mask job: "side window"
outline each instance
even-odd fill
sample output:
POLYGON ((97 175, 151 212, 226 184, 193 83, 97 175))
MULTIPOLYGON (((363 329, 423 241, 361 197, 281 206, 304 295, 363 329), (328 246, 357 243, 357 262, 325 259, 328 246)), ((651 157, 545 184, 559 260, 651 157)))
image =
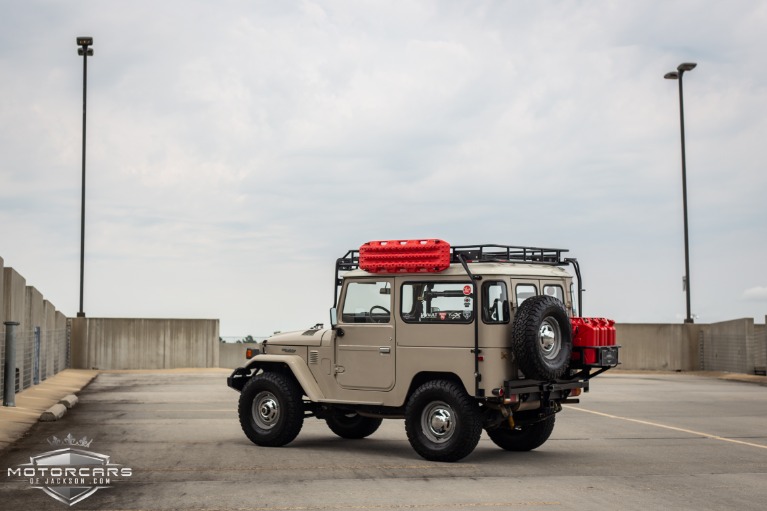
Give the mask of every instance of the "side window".
POLYGON ((401 294, 401 308, 400 313, 403 320, 409 323, 471 323, 473 319, 473 309, 475 296, 473 284, 467 282, 407 282, 402 285, 401 294))
POLYGON ((502 281, 489 281, 484 283, 482 287, 483 301, 483 306, 482 310, 483 316, 484 323, 508 323, 509 319, 509 308, 506 284, 502 281))
POLYGON ((564 303, 564 293, 563 288, 559 285, 545 285, 543 288, 543 294, 548 296, 552 296, 558 299, 564 303))
POLYGON ((572 307, 572 316, 575 317, 579 314, 577 314, 576 303, 576 295, 574 285, 572 282, 570 285, 570 295, 572 307))
POLYGON ((535 285, 529 284, 518 284, 515 289, 517 306, 521 305, 526 299, 531 297, 537 295, 537 289, 535 285))
POLYGON ((390 322, 391 298, 391 288, 389 282, 381 281, 355 281, 348 284, 344 301, 341 320, 345 323, 386 323, 390 322))

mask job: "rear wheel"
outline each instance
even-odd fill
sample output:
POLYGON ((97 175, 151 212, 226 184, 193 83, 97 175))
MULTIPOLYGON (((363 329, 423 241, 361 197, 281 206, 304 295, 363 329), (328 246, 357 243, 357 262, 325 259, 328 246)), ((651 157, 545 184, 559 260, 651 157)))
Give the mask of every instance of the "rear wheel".
POLYGON ((273 447, 286 445, 296 438, 302 428, 304 415, 302 397, 302 390, 292 377, 281 373, 269 372, 264 372, 253 377, 244 387, 241 393, 238 408, 239 419, 242 428, 248 438, 257 445, 273 447))
POLYGON ((365 417, 353 412, 343 413, 345 412, 335 412, 325 418, 328 427, 337 435, 346 439, 361 439, 370 436, 379 428, 382 423, 382 419, 365 417))
POLYGON ((495 444, 504 449, 510 451, 529 451, 541 446, 547 441, 553 431, 556 417, 552 415, 544 420, 539 422, 520 426, 510 427, 508 423, 504 423, 502 427, 487 431, 488 436, 495 444))
POLYGON ((512 332, 512 345, 514 354, 520 369, 527 378, 546 380, 556 379, 564 375, 568 366, 572 350, 572 339, 571 324, 563 303, 555 297, 540 295, 526 299, 519 307, 514 320, 512 332))
POLYGON ((405 423, 407 436, 412 446, 417 453, 427 460, 451 462, 462 459, 473 451, 477 444, 481 435, 481 419, 476 401, 466 393, 462 386, 451 381, 437 380, 425 383, 414 392, 407 403, 405 423))

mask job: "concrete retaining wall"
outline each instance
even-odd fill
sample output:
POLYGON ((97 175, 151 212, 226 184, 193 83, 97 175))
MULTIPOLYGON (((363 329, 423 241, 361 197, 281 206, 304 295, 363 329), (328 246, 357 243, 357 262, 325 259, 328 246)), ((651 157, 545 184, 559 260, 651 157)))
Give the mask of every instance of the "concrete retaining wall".
POLYGON ((219 367, 219 321, 211 319, 144 319, 122 318, 73 318, 72 323, 72 367, 82 369, 160 369, 190 367, 219 367))
POLYGON ((755 336, 753 318, 744 318, 710 325, 703 334, 703 344, 701 352, 703 361, 703 366, 715 370, 742 373, 753 373, 756 365, 757 340, 755 336))
POLYGON ((219 343, 219 361, 220 367, 233 369, 238 367, 242 367, 246 361, 245 354, 246 347, 255 347, 255 344, 231 343, 219 343))
POLYGON ((43 295, 34 287, 25 285, 27 280, 12 268, 3 266, 5 262, 0 257, 0 394, 4 383, 5 341, 5 330, 4 321, 20 323, 15 327, 16 347, 15 367, 18 378, 15 383, 18 391, 22 390, 57 373, 68 366, 68 336, 67 319, 52 303, 44 299, 43 295))
POLYGON ((656 370, 685 371, 700 370, 698 339, 698 333, 703 326, 698 325, 676 324, 616 324, 616 331, 617 342, 622 346, 620 356, 622 364, 620 369, 641 370, 656 370))
POLYGON ((621 354, 622 369, 643 370, 676 370, 685 371, 700 370, 734 372, 750 374, 764 370, 767 365, 767 328, 763 325, 755 325, 752 317, 710 324, 616 324, 618 344, 622 345, 621 354))
POLYGON ((755 345, 754 354, 756 370, 759 374, 767 374, 767 316, 765 316, 765 325, 754 325, 754 329, 755 345))

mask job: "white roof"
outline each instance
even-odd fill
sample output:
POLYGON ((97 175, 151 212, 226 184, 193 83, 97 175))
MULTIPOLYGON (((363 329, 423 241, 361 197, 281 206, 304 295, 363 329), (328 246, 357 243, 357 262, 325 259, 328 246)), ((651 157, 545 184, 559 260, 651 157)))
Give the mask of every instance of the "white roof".
MULTIPOLYGON (((498 275, 531 277, 556 278, 571 277, 570 273, 561 267, 542 264, 510 263, 505 262, 478 262, 467 265, 474 275, 498 275)), ((441 276, 457 276, 466 277, 466 273, 461 264, 453 263, 449 268, 441 272, 385 273, 372 273, 359 269, 350 271, 342 276, 346 277, 379 276, 383 277, 402 276, 414 277, 441 276)))

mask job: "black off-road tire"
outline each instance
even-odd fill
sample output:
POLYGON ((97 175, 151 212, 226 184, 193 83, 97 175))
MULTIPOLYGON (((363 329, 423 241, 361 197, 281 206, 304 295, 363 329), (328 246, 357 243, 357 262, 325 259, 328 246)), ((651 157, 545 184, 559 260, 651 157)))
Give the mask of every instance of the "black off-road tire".
POLYGON ((508 423, 504 423, 502 427, 487 431, 488 435, 493 442, 500 447, 508 451, 529 451, 541 446, 548 440, 554 428, 555 420, 555 416, 552 415, 544 420, 536 423, 511 428, 508 423))
POLYGON ((302 399, 303 393, 299 385, 290 375, 274 372, 264 372, 254 376, 247 382, 242 391, 239 399, 238 412, 241 426, 247 437, 254 443, 261 446, 276 447, 283 446, 294 440, 302 428, 304 416, 303 403, 302 399))
POLYGON ((468 395, 460 384, 446 380, 434 380, 421 385, 411 396, 406 406, 405 423, 407 436, 414 450, 421 456, 429 461, 452 462, 457 461, 467 456, 474 450, 481 436, 482 424, 478 405, 474 399, 468 395))
POLYGON ((324 418, 328 426, 337 436, 347 439, 360 439, 365 438, 373 434, 380 426, 383 420, 379 418, 364 417, 358 414, 352 412, 348 413, 336 412, 324 418))
POLYGON ((564 375, 568 367, 572 351, 572 339, 571 324, 563 303, 558 299, 550 296, 538 295, 525 300, 516 312, 512 332, 512 348, 520 370, 524 373, 527 378, 542 380, 554 380, 564 375))

